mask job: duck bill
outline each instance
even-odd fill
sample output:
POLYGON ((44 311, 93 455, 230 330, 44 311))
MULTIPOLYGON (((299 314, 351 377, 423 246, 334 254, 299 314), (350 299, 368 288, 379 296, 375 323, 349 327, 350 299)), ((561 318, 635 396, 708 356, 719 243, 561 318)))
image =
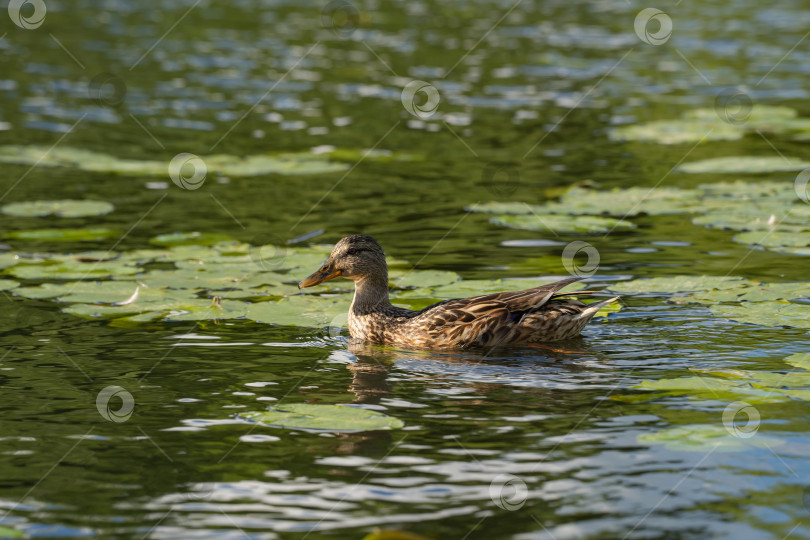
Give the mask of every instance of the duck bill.
POLYGON ((303 280, 298 284, 298 288, 300 289, 317 285, 341 275, 341 270, 331 269, 325 266, 312 274, 303 280))

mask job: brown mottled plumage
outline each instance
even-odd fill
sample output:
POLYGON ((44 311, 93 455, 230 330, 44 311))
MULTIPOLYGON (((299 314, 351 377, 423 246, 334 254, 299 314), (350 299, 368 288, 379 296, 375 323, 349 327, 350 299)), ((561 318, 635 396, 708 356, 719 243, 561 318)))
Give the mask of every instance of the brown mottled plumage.
POLYGON ((393 306, 389 301, 387 264, 383 250, 372 237, 364 235, 352 235, 344 238, 335 245, 328 260, 322 267, 299 284, 299 288, 313 286, 339 276, 351 279, 355 282, 355 293, 348 317, 349 330, 352 337, 373 342, 421 348, 446 349, 522 344, 563 340, 577 336, 598 310, 619 297, 587 305, 567 296, 587 294, 591 291, 580 291, 576 293, 558 293, 562 288, 583 278, 574 277, 526 290, 496 293, 468 298, 447 300, 430 306, 418 312, 393 306))

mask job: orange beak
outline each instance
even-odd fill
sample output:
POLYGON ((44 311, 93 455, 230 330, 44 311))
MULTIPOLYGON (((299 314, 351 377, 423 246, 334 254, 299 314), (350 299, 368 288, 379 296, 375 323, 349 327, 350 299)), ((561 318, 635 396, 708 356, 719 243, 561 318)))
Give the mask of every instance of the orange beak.
POLYGON ((298 284, 298 288, 300 289, 317 285, 341 275, 341 271, 333 268, 332 269, 328 263, 321 268, 303 280, 298 284))

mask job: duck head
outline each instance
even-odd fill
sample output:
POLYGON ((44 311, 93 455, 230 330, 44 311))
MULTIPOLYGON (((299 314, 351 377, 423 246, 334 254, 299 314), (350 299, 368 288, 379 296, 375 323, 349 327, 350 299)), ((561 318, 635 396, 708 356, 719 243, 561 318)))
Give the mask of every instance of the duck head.
POLYGON ((334 247, 328 259, 323 266, 302 281, 298 285, 299 289, 317 285, 333 278, 340 277, 351 279, 356 282, 372 278, 383 279, 387 284, 387 266, 384 253, 378 242, 371 237, 366 235, 354 234, 341 239, 334 247))

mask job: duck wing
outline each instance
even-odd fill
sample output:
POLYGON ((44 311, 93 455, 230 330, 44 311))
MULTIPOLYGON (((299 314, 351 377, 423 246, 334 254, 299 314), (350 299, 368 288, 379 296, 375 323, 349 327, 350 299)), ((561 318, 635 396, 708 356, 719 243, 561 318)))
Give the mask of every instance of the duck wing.
POLYGON ((462 348, 472 346, 489 346, 511 342, 526 332, 522 324, 527 315, 536 312, 557 296, 557 292, 571 283, 581 280, 578 276, 526 290, 495 293, 467 298, 447 300, 430 306, 415 314, 412 322, 426 331, 426 340, 433 346, 453 346, 462 348))

